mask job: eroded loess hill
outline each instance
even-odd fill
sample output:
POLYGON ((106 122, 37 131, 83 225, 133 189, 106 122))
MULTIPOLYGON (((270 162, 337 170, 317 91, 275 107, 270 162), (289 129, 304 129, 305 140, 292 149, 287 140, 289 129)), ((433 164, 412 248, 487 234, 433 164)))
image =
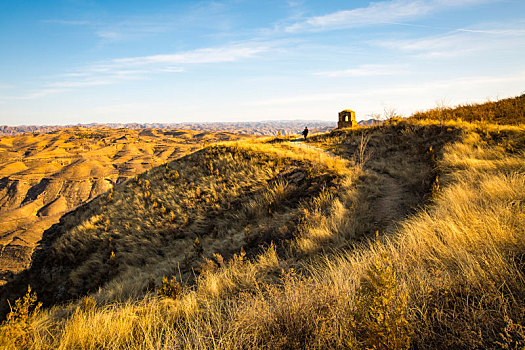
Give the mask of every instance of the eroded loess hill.
POLYGON ((35 244, 41 237, 43 232, 59 219, 64 213, 108 190, 114 185, 143 172, 157 165, 176 158, 202 147, 203 142, 244 138, 246 136, 223 133, 199 133, 192 131, 133 130, 101 128, 96 129, 72 128, 63 129, 45 134, 27 134, 0 138, 0 283, 13 274, 27 267, 35 244))
POLYGON ((380 126, 333 131, 301 143, 284 138, 215 145, 159 167, 126 182, 62 218, 61 222, 47 232, 31 268, 1 289, 1 296, 13 299, 24 294, 28 282, 48 308, 28 320, 31 327, 17 334, 17 322, 3 324, 2 345, 13 348, 149 349, 164 348, 199 349, 361 349, 437 349, 518 348, 524 345, 525 302, 523 255, 525 248, 525 133, 524 127, 435 121, 393 120, 380 126), (176 275, 178 282, 161 281, 163 276, 176 275))

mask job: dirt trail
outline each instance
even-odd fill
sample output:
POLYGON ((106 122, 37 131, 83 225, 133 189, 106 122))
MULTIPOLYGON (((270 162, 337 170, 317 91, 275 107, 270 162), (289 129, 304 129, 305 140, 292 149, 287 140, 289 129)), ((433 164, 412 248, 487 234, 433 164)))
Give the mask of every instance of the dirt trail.
POLYGON ((325 150, 321 148, 310 145, 303 142, 304 138, 299 138, 291 141, 293 145, 304 148, 318 151, 318 152, 330 157, 341 158, 343 158, 329 151, 325 150))
MULTIPOLYGON (((395 229, 396 223, 404 218, 408 211, 406 204, 406 197, 410 195, 401 182, 388 174, 379 172, 369 168, 366 169, 375 173, 380 179, 380 196, 374 200, 371 206, 373 208, 374 224, 375 228, 381 233, 390 233, 395 229)), ((292 141, 296 146, 315 150, 329 157, 335 157, 340 158, 338 155, 323 149, 304 143, 301 138, 292 141)))
POLYGON ((405 217, 408 210, 404 203, 406 202, 404 198, 409 194, 400 182, 400 181, 387 174, 383 174, 376 172, 376 173, 381 179, 381 185, 380 190, 381 194, 375 201, 372 206, 374 210, 374 223, 379 231, 383 233, 391 233, 395 227, 396 223, 405 217))

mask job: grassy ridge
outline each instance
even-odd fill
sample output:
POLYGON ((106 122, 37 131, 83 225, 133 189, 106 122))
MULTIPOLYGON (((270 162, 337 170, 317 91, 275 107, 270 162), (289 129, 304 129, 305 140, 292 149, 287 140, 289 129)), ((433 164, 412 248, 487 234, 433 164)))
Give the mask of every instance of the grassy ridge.
POLYGON ((320 158, 318 153, 305 149, 299 154, 288 146, 245 143, 213 146, 155 169, 116 187, 109 192, 62 218, 60 222, 45 233, 41 246, 34 257, 31 269, 21 275, 5 289, 23 288, 29 281, 46 305, 67 301, 95 291, 108 282, 98 299, 117 300, 144 295, 152 283, 159 283, 163 275, 176 275, 186 283, 191 283, 203 258, 213 259, 213 254, 218 253, 228 258, 243 247, 251 257, 262 244, 290 240, 294 229, 299 223, 303 215, 301 208, 320 192, 329 195, 349 172, 342 161, 320 158))
MULTIPOLYGON (((119 232, 112 241, 123 241, 113 251, 120 264, 113 270, 118 272, 85 298, 86 290, 78 289, 71 302, 45 309, 34 317, 28 316, 30 326, 23 331, 8 323, 4 324, 3 345, 40 349, 92 349, 105 348, 154 349, 165 347, 193 349, 234 348, 316 349, 485 348, 519 348, 525 345, 524 321, 525 299, 523 256, 525 249, 525 127, 453 122, 408 120, 362 129, 337 131, 312 138, 310 144, 333 153, 279 139, 268 142, 248 142, 212 147, 150 172, 116 189, 110 199, 102 196, 89 214, 72 214, 69 225, 50 245, 77 257, 78 247, 85 245, 83 239, 119 232), (170 297, 159 297, 148 291, 149 273, 158 288, 161 275, 175 274, 185 283, 170 297), (112 215, 107 231, 104 220, 94 224, 97 234, 84 222, 97 213, 98 207, 104 215, 112 215), (185 233, 176 240, 178 247, 161 239, 163 232, 175 229, 185 233), (178 272, 184 265, 183 250, 196 273, 178 272), (158 213, 162 206, 176 213, 174 220, 158 213), (159 203, 153 209, 144 196, 148 191, 159 203), (132 215, 141 217, 146 226, 137 227, 132 215), (138 265, 135 260, 141 256, 149 260, 138 265), (130 222, 129 232, 119 228, 130 222), (110 225, 119 222, 117 231, 110 225), (195 245, 196 235, 202 250, 195 245), (183 214, 193 217, 186 222, 183 214)), ((83 280, 89 277, 89 265, 75 264, 69 277, 86 268, 83 280)))
POLYGON ((426 119, 443 121, 454 120, 469 122, 478 122, 498 124, 516 125, 525 123, 525 94, 512 98, 502 99, 497 101, 480 104, 471 104, 461 105, 453 108, 447 107, 440 107, 422 112, 415 113, 411 118, 419 120, 424 120, 426 119))

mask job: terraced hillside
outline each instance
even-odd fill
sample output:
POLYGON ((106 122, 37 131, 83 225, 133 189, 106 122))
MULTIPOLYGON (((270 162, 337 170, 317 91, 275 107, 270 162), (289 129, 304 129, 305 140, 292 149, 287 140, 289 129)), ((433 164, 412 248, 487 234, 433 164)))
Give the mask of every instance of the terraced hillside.
POLYGON ((0 223, 0 282, 12 274, 27 267, 35 244, 41 237, 43 232, 59 219, 63 214, 107 191, 116 184, 165 162, 179 157, 203 146, 206 142, 244 138, 245 136, 226 133, 202 133, 180 130, 135 130, 102 128, 96 129, 72 128, 59 130, 45 134, 27 134, 0 138, 0 223))

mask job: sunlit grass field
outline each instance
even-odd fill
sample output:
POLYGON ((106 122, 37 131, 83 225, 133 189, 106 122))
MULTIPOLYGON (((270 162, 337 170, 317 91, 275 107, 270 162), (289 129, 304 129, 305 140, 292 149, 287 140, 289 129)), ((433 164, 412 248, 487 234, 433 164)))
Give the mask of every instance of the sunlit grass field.
POLYGON ((10 295, 12 311, 1 327, 0 344, 7 349, 249 349, 434 349, 523 348, 525 344, 525 283, 524 279, 525 223, 525 126, 417 118, 389 120, 378 126, 339 130, 314 136, 302 144, 286 137, 217 144, 159 167, 122 184, 61 219, 61 223, 48 231, 30 269, 2 289, 2 296, 10 295), (29 293, 15 305, 13 299, 26 293, 29 282, 38 300, 29 293), (39 299, 44 306, 32 312, 39 299))

